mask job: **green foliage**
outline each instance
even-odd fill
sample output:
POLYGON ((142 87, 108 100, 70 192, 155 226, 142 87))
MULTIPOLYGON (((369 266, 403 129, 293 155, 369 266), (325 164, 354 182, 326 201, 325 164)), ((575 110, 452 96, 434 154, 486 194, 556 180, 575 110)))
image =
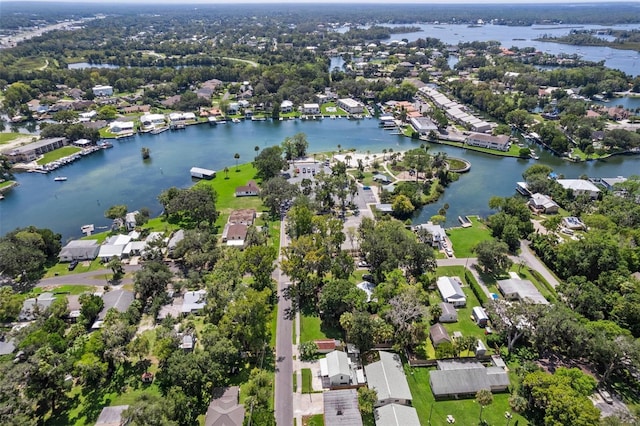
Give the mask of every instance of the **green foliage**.
POLYGON ((481 305, 483 306, 487 303, 488 299, 487 295, 482 289, 473 275, 469 270, 465 269, 465 280, 469 285, 472 291, 477 298, 481 305))
POLYGON ((277 146, 271 146, 263 149, 255 158, 253 164, 258 171, 257 176, 264 181, 268 180, 279 175, 281 170, 285 169, 287 166, 287 162, 283 157, 283 151, 281 147, 277 146))
POLYGON ((318 347, 316 343, 312 341, 308 341, 306 342, 302 342, 299 346, 300 359, 303 361, 307 361, 315 359, 318 351, 318 347))
POLYGON ((507 254, 509 248, 506 243, 495 241, 482 241, 475 246, 474 251, 476 253, 478 260, 478 265, 482 268, 485 273, 492 275, 498 275, 507 271, 512 263, 507 254))
POLYGON ((376 403, 378 398, 376 389, 371 389, 367 387, 361 387, 357 389, 358 395, 358 403, 359 409, 362 414, 368 415, 373 413, 374 409, 376 403))
POLYGON ((44 274, 44 267, 57 262, 57 256, 61 248, 61 235, 54 233, 48 229, 42 229, 31 226, 26 228, 19 228, 0 238, 0 270, 5 275, 14 279, 13 286, 25 290, 44 274))
POLYGON ((188 229, 192 229, 202 225, 212 227, 218 216, 218 212, 216 209, 217 193, 212 187, 198 185, 187 189, 180 189, 173 187, 161 193, 158 198, 164 208, 164 212, 169 222, 174 223, 179 223, 181 227, 188 229))
POLYGON ((124 219, 128 211, 128 207, 125 205, 114 205, 110 207, 105 211, 105 217, 111 219, 118 219, 116 218, 124 219))
POLYGON ((6 323, 16 320, 22 307, 22 298, 12 290, 12 288, 8 286, 0 287, 0 323, 6 323))

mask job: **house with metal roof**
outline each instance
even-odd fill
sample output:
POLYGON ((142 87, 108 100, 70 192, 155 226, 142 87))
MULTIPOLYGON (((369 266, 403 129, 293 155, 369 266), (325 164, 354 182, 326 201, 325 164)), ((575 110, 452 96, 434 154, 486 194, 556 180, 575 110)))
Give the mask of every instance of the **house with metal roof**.
POLYGON ((495 366, 487 367, 476 361, 471 362, 449 361, 438 361, 438 370, 429 371, 429 380, 432 391, 436 399, 455 399, 475 396, 476 392, 481 389, 487 389, 493 392, 500 392, 507 391, 510 385, 510 381, 507 372, 503 369, 495 366))
POLYGON ((355 382, 352 377, 353 375, 348 356, 344 351, 334 350, 327 354, 325 358, 320 359, 320 365, 321 375, 323 378, 323 384, 331 388, 338 386, 346 386, 355 382))
POLYGON ((444 323, 450 323, 458 321, 458 315, 457 311, 453 305, 442 301, 439 305, 441 309, 441 314, 438 319, 439 322, 444 323))
POLYGON ((369 389, 376 389, 378 399, 375 405, 377 407, 383 406, 387 404, 394 403, 405 405, 410 405, 412 397, 399 355, 394 353, 383 351, 379 351, 380 361, 372 363, 364 367, 367 379, 369 389))
POLYGON ((414 407, 392 403, 378 408, 374 409, 375 423, 379 426, 421 426, 417 412, 417 411, 414 407))
POLYGON ((547 304, 549 303, 543 295, 538 290, 532 282, 528 280, 516 279, 510 278, 512 279, 500 280, 497 281, 498 288, 506 300, 513 300, 524 301, 536 304, 547 304))
POLYGON ((127 311, 129 307, 133 302, 135 298, 134 293, 130 291, 121 289, 118 289, 107 292, 102 295, 103 303, 103 308, 98 315, 97 319, 92 326, 92 329, 96 329, 101 328, 107 314, 110 309, 114 309, 118 312, 122 313, 127 311))
POLYGON ((444 301, 452 304, 456 307, 461 307, 466 305, 466 297, 461 287, 461 283, 458 277, 445 277, 439 277, 436 284, 443 300, 444 301))
POLYGON ((186 315, 192 313, 196 313, 200 311, 205 307, 206 303, 206 290, 201 289, 196 291, 188 291, 184 294, 182 307, 181 312, 186 315))
POLYGON ((359 410, 358 399, 358 395, 356 389, 345 389, 341 390, 334 390, 323 393, 324 417, 324 424, 328 425, 347 426, 363 426, 363 421, 359 410))
POLYGON ((97 257, 100 247, 98 244, 97 240, 72 240, 62 248, 58 256, 61 263, 62 262, 70 262, 74 260, 92 260, 97 257))
POLYGON ((45 312, 52 304, 55 299, 54 293, 48 292, 43 292, 35 297, 24 300, 23 305, 18 317, 20 321, 30 321, 34 319, 37 315, 45 312))
POLYGON ((534 193, 531 197, 528 203, 529 207, 539 213, 543 213, 548 214, 557 213, 559 209, 559 205, 548 196, 538 193, 534 193))
POLYGON ((565 189, 571 190, 574 196, 585 195, 589 196, 592 199, 596 199, 599 195, 601 191, 598 187, 589 180, 581 179, 556 179, 557 182, 565 189))

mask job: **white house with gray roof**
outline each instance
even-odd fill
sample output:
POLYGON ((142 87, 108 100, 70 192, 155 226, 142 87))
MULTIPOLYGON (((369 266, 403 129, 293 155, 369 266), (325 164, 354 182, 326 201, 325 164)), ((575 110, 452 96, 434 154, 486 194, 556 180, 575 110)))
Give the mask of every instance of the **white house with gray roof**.
POLYGON ((457 277, 439 277, 436 284, 443 300, 444 301, 452 304, 456 307, 462 307, 466 305, 466 297, 461 287, 461 283, 457 277))
POLYGON ((97 240, 73 240, 63 247, 58 255, 60 262, 70 262, 74 260, 92 260, 96 258, 100 249, 97 240))
POLYGON ((414 407, 392 403, 378 408, 374 409, 375 422, 377 426, 421 426, 416 409, 414 407))
POLYGON ((376 389, 378 399, 375 406, 378 407, 393 403, 404 405, 410 405, 412 397, 399 355, 394 353, 383 351, 379 351, 380 361, 365 366, 365 371, 369 389, 376 389))

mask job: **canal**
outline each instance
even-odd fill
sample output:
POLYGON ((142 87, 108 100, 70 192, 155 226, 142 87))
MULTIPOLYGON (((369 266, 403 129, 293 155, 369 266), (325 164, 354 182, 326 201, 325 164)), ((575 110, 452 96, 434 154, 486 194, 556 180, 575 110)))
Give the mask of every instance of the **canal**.
MULTIPOLYGON (((114 204, 126 204, 130 210, 148 207, 154 216, 160 214, 161 207, 157 200, 158 194, 169 186, 187 187, 193 184, 189 174, 190 167, 197 166, 220 171, 235 164, 234 153, 240 154, 240 163, 252 161, 256 154, 255 147, 263 148, 281 143, 285 137, 301 132, 306 134, 310 144, 309 152, 337 151, 339 145, 344 149, 355 149, 359 152, 379 152, 383 149, 405 150, 420 146, 419 142, 390 133, 378 127, 376 119, 349 120, 344 119, 304 120, 229 123, 213 127, 206 125, 190 126, 184 130, 153 135, 138 135, 132 138, 113 142, 114 147, 85 157, 48 175, 23 173, 16 176, 20 185, 9 193, 0 204, 0 236, 15 228, 31 225, 49 228, 62 234, 64 240, 80 236, 80 226, 92 223, 98 226, 107 226, 111 222, 104 217, 104 211, 114 204), (142 161, 141 147, 148 147, 152 153, 150 161, 142 161), (58 174, 69 178, 63 182, 53 181, 58 174)), ((521 179, 521 173, 535 161, 499 157, 441 145, 431 145, 430 152, 444 151, 449 156, 468 159, 472 165, 471 171, 452 184, 438 202, 425 208, 416 218, 417 223, 426 221, 446 203, 450 205, 446 226, 456 226, 458 215, 477 214, 483 216, 489 215, 488 200, 493 196, 508 196, 513 194, 515 182, 521 179)), ((576 164, 567 162, 541 150, 539 162, 549 165, 558 173, 572 179, 585 174, 592 177, 630 176, 640 171, 640 156, 615 157, 608 160, 576 164)))

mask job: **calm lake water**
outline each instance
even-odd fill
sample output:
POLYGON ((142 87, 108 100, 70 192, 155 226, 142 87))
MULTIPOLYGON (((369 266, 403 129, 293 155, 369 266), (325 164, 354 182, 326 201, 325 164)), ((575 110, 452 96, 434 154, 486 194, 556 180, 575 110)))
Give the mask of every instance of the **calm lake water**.
MULTIPOLYGON (((20 186, 9 192, 4 200, 0 202, 0 236, 17 227, 33 225, 52 229, 62 234, 64 239, 80 236, 80 226, 92 223, 98 226, 108 226, 110 221, 104 218, 104 211, 114 204, 125 204, 132 210, 147 206, 155 216, 162 211, 156 195, 170 186, 187 187, 193 183, 189 173, 191 167, 196 166, 218 170, 235 165, 234 153, 240 153, 240 163, 251 161, 255 155, 254 146, 263 148, 281 143, 284 138, 303 131, 310 142, 309 152, 336 151, 339 143, 343 149, 355 148, 359 152, 379 152, 383 149, 405 150, 420 146, 417 142, 388 132, 378 127, 378 120, 372 119, 354 121, 343 119, 326 119, 317 121, 245 122, 212 127, 208 125, 190 126, 186 130, 152 135, 141 135, 124 141, 114 141, 114 148, 97 152, 48 175, 23 173, 16 176, 20 186), (143 146, 151 149, 150 162, 142 162, 140 151, 143 146), (58 174, 69 178, 64 182, 53 181, 58 174)), ((447 202, 450 206, 446 226, 456 226, 458 215, 476 214, 484 216, 490 213, 487 204, 491 196, 508 196, 514 193, 515 182, 521 179, 521 172, 535 162, 501 157, 438 145, 432 145, 431 152, 444 151, 450 156, 468 159, 472 164, 471 171, 449 187, 440 201, 425 208, 416 219, 420 222, 425 221, 447 202)), ((572 178, 585 174, 594 177, 628 176, 640 172, 640 156, 616 157, 606 161, 573 164, 552 156, 546 152, 540 152, 540 162, 551 165, 556 172, 572 178)))
POLYGON ((640 53, 632 50, 622 50, 603 47, 576 46, 547 42, 533 41, 543 35, 556 36, 567 35, 573 29, 589 30, 593 29, 597 30, 610 28, 627 30, 638 29, 640 25, 628 25, 609 27, 604 27, 596 25, 554 25, 515 27, 488 24, 478 27, 469 27, 465 25, 437 24, 420 24, 421 31, 409 33, 392 34, 392 40, 400 40, 405 39, 411 42, 421 38, 431 37, 436 38, 447 44, 457 45, 462 42, 497 40, 505 47, 533 47, 538 50, 555 55, 563 53, 580 55, 583 59, 597 62, 604 60, 607 67, 620 70, 631 76, 640 75, 640 53))

